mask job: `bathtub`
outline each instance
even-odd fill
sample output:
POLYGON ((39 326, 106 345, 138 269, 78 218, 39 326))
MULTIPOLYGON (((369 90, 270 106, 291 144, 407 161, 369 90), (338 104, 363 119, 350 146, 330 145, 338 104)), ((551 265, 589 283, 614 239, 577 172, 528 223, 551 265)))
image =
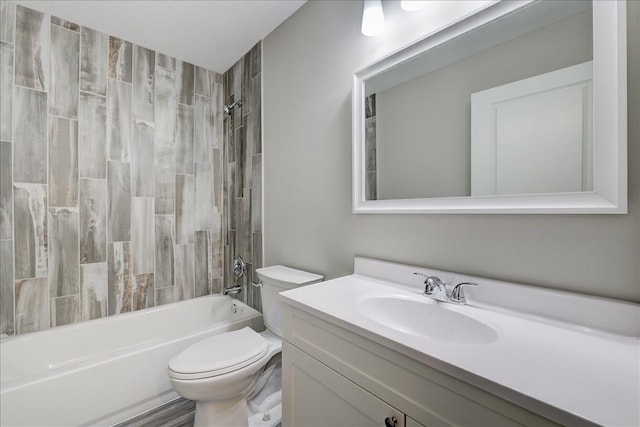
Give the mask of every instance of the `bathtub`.
POLYGON ((248 326, 260 331, 264 328, 261 313, 228 296, 213 295, 120 315, 2 339, 0 343, 0 426, 36 425, 41 426, 111 425, 130 418, 178 397, 170 385, 167 369, 169 359, 192 343, 209 336, 248 326))

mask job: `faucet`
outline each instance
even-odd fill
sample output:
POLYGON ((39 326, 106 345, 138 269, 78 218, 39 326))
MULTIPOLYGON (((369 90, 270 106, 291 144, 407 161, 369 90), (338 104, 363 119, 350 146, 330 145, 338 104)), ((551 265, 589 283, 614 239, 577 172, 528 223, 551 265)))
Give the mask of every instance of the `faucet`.
POLYGON ((426 278, 424 283, 425 287, 423 295, 428 296, 438 301, 459 304, 466 304, 466 301, 463 290, 463 286, 478 286, 478 283, 464 282, 457 284, 450 292, 447 288, 446 283, 436 276, 429 276, 423 273, 417 272, 412 273, 426 278))
POLYGON ((238 285, 227 288, 224 288, 223 291, 223 295, 227 295, 232 294, 230 295, 236 296, 240 293, 242 292, 242 287, 238 285))

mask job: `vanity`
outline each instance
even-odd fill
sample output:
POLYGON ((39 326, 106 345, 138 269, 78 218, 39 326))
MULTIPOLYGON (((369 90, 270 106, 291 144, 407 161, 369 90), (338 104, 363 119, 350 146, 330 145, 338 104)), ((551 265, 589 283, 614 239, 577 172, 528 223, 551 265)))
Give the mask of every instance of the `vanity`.
POLYGON ((283 383, 283 426, 344 426, 379 425, 407 427, 443 425, 478 426, 531 425, 601 425, 640 426, 640 305, 533 287, 364 258, 355 258, 353 275, 281 293, 284 304, 283 383), (464 288, 465 305, 438 301, 424 294, 424 278, 413 273, 439 278, 449 286, 463 282, 474 282, 479 286, 464 288))

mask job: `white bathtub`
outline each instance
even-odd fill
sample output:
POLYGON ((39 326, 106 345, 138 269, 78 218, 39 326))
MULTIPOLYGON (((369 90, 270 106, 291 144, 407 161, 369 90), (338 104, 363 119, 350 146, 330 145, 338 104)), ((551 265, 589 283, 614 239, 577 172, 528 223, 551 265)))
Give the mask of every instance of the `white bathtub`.
POLYGON ((212 295, 191 300, 106 318, 3 339, 0 343, 0 426, 36 425, 40 426, 109 425, 125 420, 177 397, 170 384, 167 372, 168 361, 174 355, 196 341, 205 337, 247 326, 263 330, 262 316, 259 312, 228 296, 212 295))

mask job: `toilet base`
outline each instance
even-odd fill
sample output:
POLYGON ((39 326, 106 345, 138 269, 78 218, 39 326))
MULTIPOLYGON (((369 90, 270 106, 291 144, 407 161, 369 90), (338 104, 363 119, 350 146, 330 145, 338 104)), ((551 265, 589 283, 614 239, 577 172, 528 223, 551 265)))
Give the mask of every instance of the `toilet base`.
POLYGON ((196 403, 194 427, 226 427, 230 426, 239 427, 248 427, 248 417, 247 402, 243 397, 239 399, 232 399, 223 401, 207 402, 200 401, 196 403))

